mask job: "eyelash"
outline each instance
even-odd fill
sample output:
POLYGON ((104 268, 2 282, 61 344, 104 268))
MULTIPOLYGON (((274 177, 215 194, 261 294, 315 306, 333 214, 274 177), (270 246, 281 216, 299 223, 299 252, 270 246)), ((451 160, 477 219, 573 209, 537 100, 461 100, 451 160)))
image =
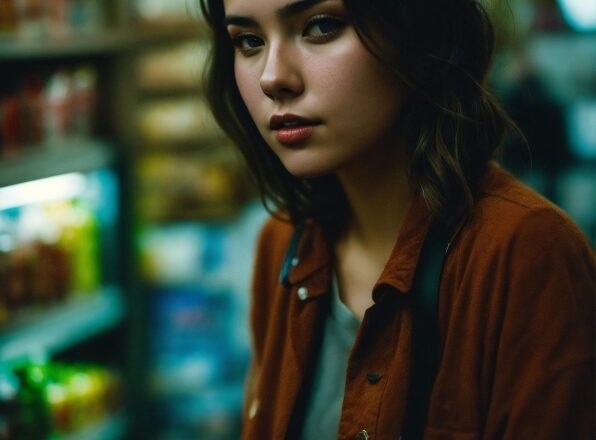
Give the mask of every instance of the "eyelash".
POLYGON ((328 15, 317 15, 312 18, 307 22, 303 36, 311 38, 316 42, 321 43, 328 41, 332 39, 336 36, 343 31, 343 30, 347 25, 344 21, 338 18, 328 15), (331 23, 336 28, 329 32, 319 36, 315 37, 306 35, 306 31, 314 25, 320 25, 324 23, 327 24, 331 23))
POLYGON ((243 44, 252 40, 254 43, 256 39, 256 41, 262 44, 263 43, 262 39, 253 34, 247 33, 242 33, 232 38, 232 45, 240 52, 246 55, 250 54, 259 49, 255 47, 243 48, 243 44))
MULTIPOLYGON (((322 44, 332 40, 339 34, 340 34, 347 25, 343 20, 329 15, 318 15, 313 17, 307 22, 302 35, 303 37, 316 44, 322 44), (330 31, 321 35, 314 36, 308 34, 309 29, 316 25, 327 24, 331 24, 335 28, 330 31)), ((263 39, 252 33, 241 33, 231 38, 233 46, 241 53, 246 56, 248 56, 256 52, 264 43, 263 39), (251 47, 244 47, 244 44, 249 42, 255 43, 259 46, 251 47)))

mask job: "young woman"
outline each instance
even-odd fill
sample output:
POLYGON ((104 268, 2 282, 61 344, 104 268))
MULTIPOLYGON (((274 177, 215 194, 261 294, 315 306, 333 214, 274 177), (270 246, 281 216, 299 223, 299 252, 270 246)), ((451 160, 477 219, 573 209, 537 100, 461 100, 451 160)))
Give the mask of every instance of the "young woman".
POLYGON ((483 87, 493 48, 493 30, 481 6, 474 0, 202 0, 202 9, 212 29, 214 48, 208 87, 209 98, 217 120, 242 150, 265 200, 275 213, 261 233, 254 277, 251 316, 254 356, 246 391, 243 437, 247 439, 410 439, 588 439, 594 437, 594 251, 566 215, 491 162, 509 121, 483 87), (436 322, 420 320, 422 284, 435 276, 420 262, 430 229, 446 236, 436 322), (415 408, 417 372, 425 370, 424 362, 414 363, 415 354, 437 342, 437 368, 431 372, 428 401, 415 408), (423 412, 421 427, 411 427, 423 412))

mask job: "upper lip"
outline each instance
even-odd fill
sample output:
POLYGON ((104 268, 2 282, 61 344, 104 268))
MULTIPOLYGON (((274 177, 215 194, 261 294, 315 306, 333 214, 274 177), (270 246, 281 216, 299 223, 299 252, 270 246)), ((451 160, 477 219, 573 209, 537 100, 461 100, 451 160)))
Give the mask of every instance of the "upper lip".
POLYGON ((298 126, 309 125, 315 125, 321 123, 318 120, 305 118, 294 114, 287 113, 282 115, 277 114, 272 116, 270 119, 270 130, 276 130, 280 129, 289 124, 298 126))

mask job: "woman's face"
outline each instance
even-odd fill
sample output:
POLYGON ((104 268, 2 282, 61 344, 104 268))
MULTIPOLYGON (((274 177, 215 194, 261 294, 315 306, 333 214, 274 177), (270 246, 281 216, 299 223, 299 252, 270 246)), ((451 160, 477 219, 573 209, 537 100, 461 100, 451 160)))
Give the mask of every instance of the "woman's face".
POLYGON ((227 29, 235 47, 235 76, 239 91, 262 136, 289 171, 299 177, 312 177, 340 171, 356 165, 368 155, 382 154, 384 147, 395 146, 397 140, 392 134, 400 109, 400 95, 396 81, 386 68, 364 47, 351 25, 342 0, 224 0, 227 29))

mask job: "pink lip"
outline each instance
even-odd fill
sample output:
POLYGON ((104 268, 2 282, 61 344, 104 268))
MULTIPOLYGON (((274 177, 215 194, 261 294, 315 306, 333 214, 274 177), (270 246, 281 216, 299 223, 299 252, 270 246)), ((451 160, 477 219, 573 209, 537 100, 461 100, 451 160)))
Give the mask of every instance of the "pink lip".
POLYGON ((277 140, 282 144, 292 144, 300 142, 305 140, 312 136, 315 127, 312 125, 305 126, 300 126, 278 129, 275 133, 277 140))
POLYGON ((293 114, 287 113, 282 115, 273 115, 270 119, 270 129, 274 131, 278 141, 283 144, 292 144, 303 141, 312 136, 315 126, 320 124, 320 120, 309 119, 293 114))

